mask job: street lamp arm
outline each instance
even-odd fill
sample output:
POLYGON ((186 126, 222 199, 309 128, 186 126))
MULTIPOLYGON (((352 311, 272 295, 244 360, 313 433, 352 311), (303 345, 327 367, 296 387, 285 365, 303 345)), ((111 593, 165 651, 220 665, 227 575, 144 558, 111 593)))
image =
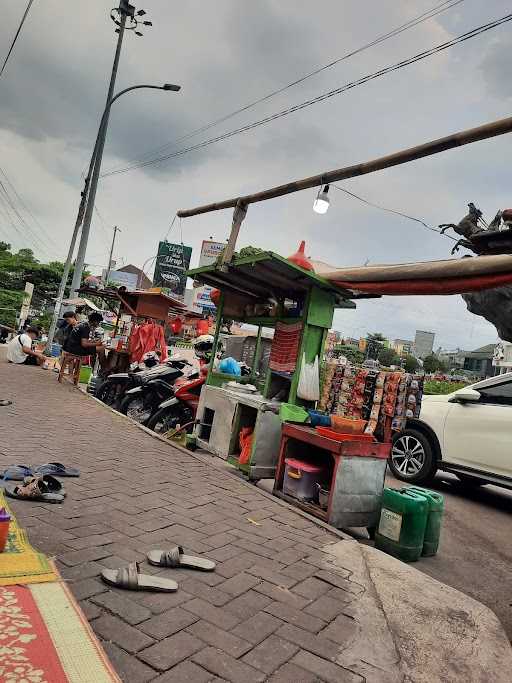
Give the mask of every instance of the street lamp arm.
POLYGON ((161 86, 146 84, 142 84, 138 85, 132 86, 126 88, 122 90, 112 97, 112 98, 107 104, 106 109, 109 109, 112 105, 119 97, 128 92, 133 90, 140 89, 156 89, 168 91, 173 91, 177 92, 181 90, 181 86, 172 84, 165 84, 161 86))

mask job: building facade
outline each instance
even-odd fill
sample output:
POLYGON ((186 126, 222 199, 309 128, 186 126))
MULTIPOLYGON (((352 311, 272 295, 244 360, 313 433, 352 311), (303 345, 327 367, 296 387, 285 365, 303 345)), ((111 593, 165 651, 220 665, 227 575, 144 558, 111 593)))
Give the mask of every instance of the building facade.
POLYGON ((395 339, 392 344, 392 349, 400 356, 411 355, 413 351, 414 343, 412 340, 399 339, 395 339))
POLYGON ((415 356, 423 360, 427 356, 432 354, 434 345, 435 333, 426 331, 417 330, 415 334, 414 349, 415 356))

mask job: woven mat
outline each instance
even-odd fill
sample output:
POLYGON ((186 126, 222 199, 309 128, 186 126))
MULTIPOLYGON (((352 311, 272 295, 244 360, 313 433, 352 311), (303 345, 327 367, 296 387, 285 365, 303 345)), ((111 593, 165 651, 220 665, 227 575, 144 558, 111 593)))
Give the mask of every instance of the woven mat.
POLYGON ((119 678, 108 661, 77 604, 62 581, 51 583, 34 584, 27 586, 0 586, 0 620, 2 636, 0 651, 0 681, 26 681, 32 683, 121 683, 119 678))
POLYGON ((11 517, 8 540, 4 552, 0 554, 0 586, 56 581, 58 577, 53 567, 45 555, 35 550, 29 543, 26 532, 19 526, 12 512, 8 506, 4 494, 0 491, 0 507, 4 507, 9 510, 11 517))

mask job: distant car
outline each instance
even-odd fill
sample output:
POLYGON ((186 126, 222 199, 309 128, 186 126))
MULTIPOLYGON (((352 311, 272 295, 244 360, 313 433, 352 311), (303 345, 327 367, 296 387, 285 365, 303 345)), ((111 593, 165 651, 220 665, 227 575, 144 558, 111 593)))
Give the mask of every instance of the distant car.
POLYGON ((481 381, 447 395, 424 396, 420 416, 416 419, 409 419, 404 430, 395 436, 389 462, 390 469, 396 478, 406 482, 424 484, 433 478, 437 470, 453 472, 462 482, 472 485, 493 484, 512 489, 512 373, 508 373, 481 381))

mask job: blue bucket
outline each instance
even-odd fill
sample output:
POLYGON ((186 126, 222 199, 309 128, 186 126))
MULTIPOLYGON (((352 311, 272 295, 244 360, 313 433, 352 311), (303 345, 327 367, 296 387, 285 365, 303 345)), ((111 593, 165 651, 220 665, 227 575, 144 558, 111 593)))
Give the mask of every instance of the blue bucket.
POLYGON ((61 353, 61 348, 60 344, 56 343, 52 343, 51 348, 51 356, 54 357, 59 357, 61 353))
POLYGON ((320 426, 331 427, 331 419, 330 415, 327 415, 319 411, 312 410, 308 410, 310 418, 311 425, 314 427, 320 426))

